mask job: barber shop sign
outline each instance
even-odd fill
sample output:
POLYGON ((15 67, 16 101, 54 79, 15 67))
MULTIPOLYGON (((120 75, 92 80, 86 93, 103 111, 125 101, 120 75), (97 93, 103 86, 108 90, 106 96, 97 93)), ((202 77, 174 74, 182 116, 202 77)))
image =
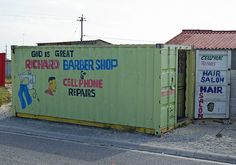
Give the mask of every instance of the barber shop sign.
POLYGON ((229 95, 230 85, 229 87, 230 79, 230 67, 231 61, 230 63, 231 56, 230 51, 197 50, 196 57, 196 84, 195 107, 195 118, 201 119, 204 118, 228 118, 229 114, 229 95))

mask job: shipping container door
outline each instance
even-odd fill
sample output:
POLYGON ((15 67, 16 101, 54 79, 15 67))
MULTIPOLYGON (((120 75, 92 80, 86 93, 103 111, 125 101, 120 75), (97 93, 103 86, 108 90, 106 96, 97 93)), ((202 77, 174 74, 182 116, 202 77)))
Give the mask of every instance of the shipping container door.
POLYGON ((229 109, 230 79, 231 57, 231 50, 196 50, 196 84, 195 107, 195 118, 229 118, 229 109))
POLYGON ((167 47, 168 48, 165 48, 161 49, 161 128, 166 128, 168 129, 174 126, 176 120, 175 119, 175 115, 176 109, 175 105, 176 97, 176 59, 177 49, 175 49, 167 47))

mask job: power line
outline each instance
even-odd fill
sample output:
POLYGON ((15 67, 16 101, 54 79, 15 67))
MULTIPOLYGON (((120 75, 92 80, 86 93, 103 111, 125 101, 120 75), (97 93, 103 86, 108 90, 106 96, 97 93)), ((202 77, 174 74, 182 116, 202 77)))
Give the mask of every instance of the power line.
POLYGON ((49 19, 58 20, 62 21, 60 20, 69 21, 73 21, 73 19, 68 17, 63 17, 65 18, 56 16, 44 15, 39 16, 35 15, 0 15, 0 17, 9 17, 24 18, 30 18, 45 19, 49 19))
POLYGON ((81 36, 80 40, 83 41, 83 22, 87 20, 85 19, 87 18, 83 17, 83 13, 81 17, 77 17, 80 18, 76 20, 81 22, 81 36))

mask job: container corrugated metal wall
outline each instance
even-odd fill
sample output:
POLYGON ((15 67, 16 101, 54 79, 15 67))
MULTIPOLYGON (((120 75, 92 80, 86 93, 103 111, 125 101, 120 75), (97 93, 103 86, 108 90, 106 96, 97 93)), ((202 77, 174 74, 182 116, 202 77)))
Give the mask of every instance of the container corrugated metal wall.
POLYGON ((6 60, 5 71, 5 77, 10 79, 11 77, 11 60, 6 60))
MULTIPOLYGON (((230 98, 230 117, 236 117, 236 70, 231 70, 231 83, 230 98)), ((232 64, 234 65, 233 62, 232 64)))
POLYGON ((153 130, 155 134, 160 134, 162 129, 169 129, 175 126, 176 120, 176 86, 177 76, 176 71, 177 49, 168 47, 160 48, 156 48, 155 45, 125 45, 123 46, 83 47, 75 46, 33 47, 12 47, 13 79, 13 107, 17 114, 23 114, 45 116, 109 124, 113 124, 153 130))
POLYGON ((3 86, 5 86, 5 66, 6 54, 4 53, 0 53, 0 87, 3 86))
POLYGON ((230 117, 236 117, 236 49, 234 49, 233 51, 232 49, 231 64, 231 68, 230 72, 231 74, 230 79, 231 77, 230 81, 231 83, 230 92, 230 117))

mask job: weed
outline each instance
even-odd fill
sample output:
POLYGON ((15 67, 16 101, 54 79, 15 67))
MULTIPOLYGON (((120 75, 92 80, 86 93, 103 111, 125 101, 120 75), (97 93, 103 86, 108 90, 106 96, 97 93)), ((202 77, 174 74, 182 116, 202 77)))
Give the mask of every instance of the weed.
POLYGON ((0 106, 5 103, 6 103, 10 102, 11 98, 11 96, 7 89, 3 87, 0 87, 0 106))

